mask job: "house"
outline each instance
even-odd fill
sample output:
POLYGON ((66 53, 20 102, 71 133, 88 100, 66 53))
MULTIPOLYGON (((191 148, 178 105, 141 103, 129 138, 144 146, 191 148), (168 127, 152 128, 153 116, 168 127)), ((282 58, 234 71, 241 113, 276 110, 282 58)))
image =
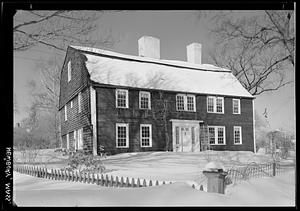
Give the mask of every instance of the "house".
POLYGON ((99 154, 101 145, 105 152, 112 154, 139 151, 161 151, 196 152, 202 150, 204 143, 214 150, 232 150, 255 151, 254 126, 254 97, 243 87, 230 70, 201 62, 201 44, 193 43, 187 46, 187 61, 164 60, 160 58, 160 39, 148 36, 143 36, 138 41, 139 56, 127 55, 95 48, 75 46, 68 46, 61 74, 59 108, 61 120, 62 147, 72 150, 86 149, 95 155, 99 154))

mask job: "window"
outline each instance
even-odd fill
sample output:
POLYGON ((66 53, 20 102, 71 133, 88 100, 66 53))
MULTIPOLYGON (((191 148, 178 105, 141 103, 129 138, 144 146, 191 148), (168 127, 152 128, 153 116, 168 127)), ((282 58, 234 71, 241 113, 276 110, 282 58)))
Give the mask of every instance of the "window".
POLYGON ((67 121, 67 103, 64 107, 64 113, 65 121, 67 121))
POLYGON ((225 127, 223 126, 208 126, 209 134, 209 140, 210 144, 215 145, 224 145, 226 144, 225 135, 225 127))
POLYGON ((119 108, 128 108, 128 90, 118 89, 116 91, 116 107, 119 108))
POLYGON ((122 123, 117 123, 116 126, 116 147, 119 148, 128 148, 129 146, 129 137, 128 124, 122 123))
POLYGON ((193 95, 187 95, 187 110, 190 111, 195 111, 195 96, 193 95))
POLYGON ((81 108, 81 103, 82 99, 81 101, 82 97, 82 95, 80 91, 78 94, 78 113, 80 113, 82 109, 81 108))
POLYGON ((68 62, 68 68, 67 66, 68 70, 68 83, 71 79, 71 61, 68 62))
POLYGON ((141 147, 152 147, 152 128, 150 124, 141 124, 140 127, 140 133, 141 147))
POLYGON ((177 111, 196 111, 195 100, 195 95, 191 95, 177 94, 176 97, 176 107, 177 111))
POLYGON ((240 114, 241 113, 240 106, 240 99, 233 99, 233 114, 240 114))
POLYGON ((242 130, 240 126, 234 126, 234 144, 242 144, 242 130))
POLYGON ((210 113, 224 113, 224 97, 220 97, 208 96, 207 99, 207 112, 210 113))
POLYGON ((67 149, 69 149, 69 145, 70 147, 69 142, 69 134, 66 135, 67 141, 67 149))
POLYGON ((73 108, 73 101, 71 101, 71 108, 73 108))
POLYGON ((151 109, 151 97, 150 92, 146 92, 140 91, 139 94, 139 105, 140 109, 151 109))

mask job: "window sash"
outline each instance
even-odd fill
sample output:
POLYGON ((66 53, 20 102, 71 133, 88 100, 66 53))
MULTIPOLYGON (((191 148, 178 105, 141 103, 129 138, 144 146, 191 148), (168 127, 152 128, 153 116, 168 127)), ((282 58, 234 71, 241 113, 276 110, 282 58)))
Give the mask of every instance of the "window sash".
POLYGON ((67 140, 67 148, 68 150, 70 146, 69 141, 69 132, 66 136, 67 140))
POLYGON ((67 66, 68 72, 67 70, 68 78, 68 83, 71 79, 71 61, 68 62, 68 68, 67 66))
POLYGON ((120 89, 116 89, 116 107, 119 108, 128 108, 128 90, 120 89))
POLYGON ((220 113, 224 114, 224 97, 218 97, 212 96, 208 96, 207 99, 207 112, 210 113, 220 113))
POLYGON ((64 113, 65 121, 67 121, 67 103, 64 108, 64 113))
POLYGON ((234 144, 242 144, 242 130, 240 126, 234 126, 234 144))
POLYGON ((176 97, 176 110, 179 111, 190 111, 195 112, 196 110, 196 104, 195 95, 189 95, 181 94, 177 94, 176 97))
POLYGON ((240 99, 233 99, 233 114, 240 114, 240 99))
POLYGON ((129 146, 129 137, 128 124, 121 123, 117 123, 116 126, 116 147, 119 148, 128 148, 129 146))
POLYGON ((207 100, 207 111, 210 112, 214 112, 215 110, 214 106, 215 108, 215 97, 208 97, 207 100))
POLYGON ((151 97, 150 92, 146 92, 140 91, 139 94, 139 108, 142 109, 151 109, 151 97))
POLYGON ((212 145, 226 145, 226 138, 225 127, 223 126, 208 126, 209 138, 209 143, 212 145))
POLYGON ((140 127, 140 135, 141 147, 152 147, 152 125, 150 124, 141 124, 140 127))

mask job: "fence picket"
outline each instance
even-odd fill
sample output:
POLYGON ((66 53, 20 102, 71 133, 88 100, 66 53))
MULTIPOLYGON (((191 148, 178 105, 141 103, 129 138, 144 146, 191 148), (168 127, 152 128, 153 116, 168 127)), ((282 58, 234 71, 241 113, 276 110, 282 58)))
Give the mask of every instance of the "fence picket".
POLYGON ((116 182, 115 180, 116 184, 116 187, 120 187, 119 184, 119 179, 117 175, 116 178, 116 182))
POLYGON ((152 180, 149 181, 149 186, 152 186, 152 180))
POLYGON ((155 185, 155 186, 159 186, 159 183, 157 179, 155 185))
POLYGON ((131 183, 131 187, 135 187, 135 183, 134 178, 132 178, 131 183))
POLYGON ((137 187, 141 187, 140 183, 140 179, 138 177, 137 183, 137 187))
POLYGON ((193 184, 192 183, 192 188, 195 189, 195 185, 193 184))
POLYGON ((143 181, 143 187, 147 187, 145 178, 143 181))
POLYGON ((129 179, 130 178, 126 177, 126 183, 125 187, 129 187, 129 179))
POLYGON ((203 191, 203 185, 200 185, 200 189, 198 190, 203 191))
POLYGON ((121 180, 121 182, 120 187, 124 187, 124 180, 122 175, 121 180))
POLYGON ((108 187, 109 181, 108 175, 106 173, 105 180, 105 186, 108 187))
POLYGON ((110 187, 113 187, 114 185, 114 180, 113 175, 111 175, 110 182, 110 187))
POLYGON ((165 185, 166 184, 164 180, 162 184, 165 185))

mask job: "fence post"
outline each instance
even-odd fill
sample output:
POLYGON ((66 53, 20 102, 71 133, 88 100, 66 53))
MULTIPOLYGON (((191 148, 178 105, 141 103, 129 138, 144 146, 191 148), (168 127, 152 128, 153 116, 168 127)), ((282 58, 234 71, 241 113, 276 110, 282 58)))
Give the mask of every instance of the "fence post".
POLYGON ((203 185, 200 185, 200 189, 198 190, 203 191, 203 185))

